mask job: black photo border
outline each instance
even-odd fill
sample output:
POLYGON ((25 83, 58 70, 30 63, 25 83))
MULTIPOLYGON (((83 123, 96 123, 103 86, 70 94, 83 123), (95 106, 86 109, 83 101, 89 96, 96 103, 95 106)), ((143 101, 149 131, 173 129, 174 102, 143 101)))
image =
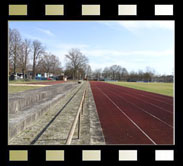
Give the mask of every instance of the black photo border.
MULTIPOLYGON (((1 16, 0 25, 0 59, 1 75, 0 79, 1 85, 1 93, 0 124, 1 128, 0 139, 1 146, 0 153, 0 165, 9 166, 32 166, 36 165, 43 166, 51 166, 55 165, 70 166, 70 165, 87 166, 93 165, 100 166, 109 165, 114 166, 125 165, 144 166, 149 165, 160 166, 181 165, 183 162, 183 150, 182 146, 183 138, 183 126, 182 121, 183 113, 181 113, 181 107, 177 106, 179 101, 175 100, 175 139, 175 145, 119 145, 83 145, 79 146, 69 145, 64 145, 60 146, 56 145, 44 145, 40 146, 34 145, 21 146, 15 145, 8 145, 7 131, 8 125, 7 121, 8 117, 7 110, 8 112, 8 77, 8 57, 7 59, 8 51, 8 21, 17 20, 41 20, 39 21, 48 20, 78 20, 76 21, 85 20, 171 20, 175 21, 175 43, 177 43, 177 36, 176 31, 177 27, 176 4, 176 0, 104 0, 6 0, 0 7, 1 16), (28 12, 27 16, 8 16, 8 4, 24 4, 28 5, 28 12), (65 160, 62 162, 49 162, 45 160, 45 150, 65 150, 65 160), (45 16, 45 10, 44 8, 45 4, 64 4, 64 16, 45 16), (155 16, 154 11, 154 4, 170 4, 174 6, 174 11, 173 16, 155 16), (81 16, 81 4, 100 4, 100 16, 81 16), (137 16, 118 16, 118 4, 137 4, 137 16), (138 150, 138 161, 118 161, 118 150, 129 150, 138 150), (28 161, 24 162, 9 161, 9 150, 28 150, 28 161), (82 150, 101 150, 101 161, 82 161, 82 150), (155 150, 174 150, 174 161, 155 161, 155 150)), ((177 77, 176 66, 175 69, 175 75, 174 86, 176 85, 174 96, 176 99, 177 93, 177 77)), ((177 48, 175 44, 175 63, 176 65, 177 48)))

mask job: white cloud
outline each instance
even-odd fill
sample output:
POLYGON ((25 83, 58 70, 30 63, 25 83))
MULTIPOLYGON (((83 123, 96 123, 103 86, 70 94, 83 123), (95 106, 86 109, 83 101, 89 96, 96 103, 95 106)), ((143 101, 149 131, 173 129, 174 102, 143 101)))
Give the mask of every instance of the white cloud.
POLYGON ((49 36, 55 36, 54 33, 53 33, 49 30, 48 29, 36 28, 37 30, 49 36))
POLYGON ((115 64, 124 67, 129 71, 133 71, 131 70, 137 71, 140 69, 144 70, 147 66, 151 67, 157 71, 157 72, 161 73, 172 72, 168 70, 170 69, 168 68, 173 68, 174 62, 174 50, 172 49, 156 51, 152 50, 146 50, 128 51, 104 49, 89 49, 91 50, 87 50, 83 51, 85 55, 89 56, 90 64, 93 70, 100 68, 104 69, 106 66, 110 66, 115 64))
POLYGON ((43 38, 33 35, 26 33, 22 33, 23 38, 26 38, 32 40, 39 40, 39 41, 44 43, 45 41, 43 38))
POLYGON ((174 21, 119 21, 118 24, 123 27, 124 27, 129 30, 132 31, 142 29, 155 29, 153 28, 157 29, 157 28, 159 29, 174 30, 174 21))
POLYGON ((137 56, 158 57, 162 56, 171 55, 173 56, 174 54, 174 50, 172 49, 158 51, 150 50, 145 50, 129 51, 118 50, 106 49, 87 49, 89 50, 84 50, 85 54, 93 57, 105 57, 109 56, 114 58, 114 57, 118 58, 116 57, 127 56, 133 56, 133 57, 137 56))
POLYGON ((84 49, 90 47, 86 44, 82 44, 70 43, 59 43, 58 45, 57 43, 57 47, 56 45, 57 49, 69 50, 73 48, 82 49, 84 49))
POLYGON ((89 63, 91 66, 93 71, 94 70, 100 68, 104 69, 106 66, 110 66, 116 64, 126 68, 129 72, 133 70, 137 71, 140 69, 145 70, 146 66, 149 66, 153 68, 158 72, 162 73, 166 71, 168 72, 169 68, 173 68, 174 60, 174 52, 173 48, 171 49, 163 50, 157 51, 159 50, 140 50, 128 51, 109 49, 101 49, 95 48, 89 45, 85 44, 62 43, 61 43, 58 43, 52 50, 48 50, 59 57, 63 67, 65 66, 66 61, 65 56, 71 48, 79 48, 83 54, 87 56, 89 59, 89 63))
POLYGON ((108 22, 104 21, 98 21, 98 23, 102 24, 114 29, 119 29, 121 27, 126 29, 132 32, 136 32, 140 30, 149 29, 161 29, 173 31, 174 29, 174 21, 166 21, 162 20, 164 21, 106 21, 108 22))

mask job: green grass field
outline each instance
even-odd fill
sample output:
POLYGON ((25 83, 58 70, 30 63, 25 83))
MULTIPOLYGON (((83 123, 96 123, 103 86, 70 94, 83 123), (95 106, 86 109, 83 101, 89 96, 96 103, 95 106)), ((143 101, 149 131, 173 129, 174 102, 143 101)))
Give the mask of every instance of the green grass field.
POLYGON ((28 90, 40 88, 40 86, 9 86, 8 89, 8 93, 10 94, 14 93, 21 92, 28 90))
POLYGON ((173 83, 153 83, 155 82, 150 83, 136 82, 107 82, 109 83, 118 85, 127 87, 137 89, 146 91, 160 94, 168 96, 173 96, 173 83))
POLYGON ((44 82, 48 82, 51 81, 49 82, 54 81, 56 80, 31 80, 27 81, 23 80, 12 80, 14 81, 9 81, 9 84, 21 84, 32 83, 36 83, 34 82, 39 83, 44 82))
MULTIPOLYGON (((28 90, 40 88, 42 86, 9 86, 8 89, 8 93, 10 94, 14 93, 21 92, 28 90)), ((9 84, 25 84, 32 83, 36 82, 37 83, 53 81, 54 80, 31 80, 27 81, 23 80, 12 80, 14 81, 9 81, 9 84)))

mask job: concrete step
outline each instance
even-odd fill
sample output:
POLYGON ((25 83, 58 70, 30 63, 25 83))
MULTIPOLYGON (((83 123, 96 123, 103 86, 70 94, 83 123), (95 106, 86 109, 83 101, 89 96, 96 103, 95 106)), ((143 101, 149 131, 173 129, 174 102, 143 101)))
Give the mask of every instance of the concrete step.
POLYGON ((64 94, 59 94, 53 98, 49 99, 48 98, 43 101, 38 102, 33 106, 29 108, 26 107, 26 109, 21 111, 21 112, 14 114, 9 114, 9 139, 13 138, 14 136, 25 129, 30 125, 40 118, 43 114, 50 110, 51 107, 60 100, 62 100, 60 99, 66 95, 64 94))
POLYGON ((78 83, 62 83, 64 84, 53 85, 53 86, 38 88, 40 89, 29 90, 25 92, 21 92, 14 94, 9 94, 9 114, 13 114, 18 113, 18 112, 23 110, 25 107, 30 106, 35 103, 41 101, 46 98, 52 96, 54 96, 58 94, 63 92, 63 91, 71 89, 71 88, 77 84, 78 83))
MULTIPOLYGON (((23 98, 23 97, 19 99, 19 95, 15 101, 17 102, 16 104, 19 109, 20 107, 20 110, 12 112, 9 112, 8 120, 9 122, 9 127, 8 125, 9 131, 9 136, 8 134, 9 140, 10 140, 20 132, 24 130, 36 121, 45 113, 51 109, 56 103, 60 102, 65 95, 70 91, 75 88, 79 84, 75 84, 71 83, 73 84, 67 84, 60 86, 55 86, 51 88, 43 89, 43 91, 45 90, 46 94, 47 95, 40 95, 45 92, 43 92, 39 91, 40 99, 38 96, 36 99, 35 91, 33 90, 28 93, 24 94, 20 94, 27 97, 23 98)), ((13 111, 13 106, 11 102, 9 102, 9 106, 13 111)), ((41 87, 39 90, 42 89, 41 87)))

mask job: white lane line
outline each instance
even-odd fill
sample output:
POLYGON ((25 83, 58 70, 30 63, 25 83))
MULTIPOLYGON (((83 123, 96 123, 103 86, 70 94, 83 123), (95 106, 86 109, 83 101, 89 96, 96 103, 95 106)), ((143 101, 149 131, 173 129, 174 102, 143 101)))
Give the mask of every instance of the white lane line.
POLYGON ((137 99, 147 104, 149 104, 160 109, 165 112, 172 114, 173 114, 173 112, 165 110, 165 109, 156 105, 149 102, 147 102, 138 98, 131 95, 127 94, 128 96, 132 96, 132 97, 137 99))
POLYGON ((156 105, 149 102, 147 102, 138 98, 133 96, 134 95, 129 95, 128 93, 124 92, 122 92, 128 96, 133 97, 131 98, 136 98, 136 99, 141 101, 147 104, 149 104, 160 109, 165 112, 172 114, 173 114, 173 112, 165 110, 165 109, 156 105))
POLYGON ((116 105, 116 107, 120 112, 124 114, 124 116, 138 128, 154 145, 157 145, 154 140, 151 139, 149 135, 148 137, 148 134, 145 133, 132 119, 121 109, 119 107, 116 103, 112 101, 110 97, 101 90, 102 89, 96 88, 98 89, 102 92, 100 93, 103 93, 104 97, 105 95, 107 99, 108 97, 109 102, 110 100, 111 102, 115 107, 116 105))
MULTIPOLYGON (((167 96, 161 97, 163 96, 158 96, 162 94, 149 94, 150 93, 154 93, 153 92, 149 92, 149 93, 147 92, 149 91, 142 91, 146 93, 148 93, 148 95, 149 96, 145 95, 144 95, 140 93, 135 93, 138 95, 144 96, 150 99, 155 100, 168 105, 174 105, 169 103, 168 103, 164 101, 161 100, 165 100, 163 99, 168 100, 172 101, 173 100, 165 97, 167 96), (154 97, 159 98, 159 101, 158 99, 154 99, 154 97)), ((134 91, 135 92, 141 91, 140 90, 131 88, 118 85, 117 85, 120 89, 120 87, 124 88, 128 88, 134 91)))
MULTIPOLYGON (((155 116, 156 116, 144 110, 143 108, 139 107, 139 106, 126 100, 124 98, 116 94, 116 93, 113 93, 114 94, 125 101, 125 102, 129 103, 129 104, 134 105, 135 107, 139 108, 140 110, 149 115, 149 116, 152 116, 154 118, 160 121, 169 127, 168 127, 173 128, 173 126, 155 116)), ((112 92, 111 92, 112 93, 112 92)))
POLYGON ((149 96, 144 95, 139 93, 138 95, 141 96, 143 96, 152 100, 154 100, 162 103, 170 106, 173 106, 173 104, 168 103, 164 101, 159 100, 149 96))

